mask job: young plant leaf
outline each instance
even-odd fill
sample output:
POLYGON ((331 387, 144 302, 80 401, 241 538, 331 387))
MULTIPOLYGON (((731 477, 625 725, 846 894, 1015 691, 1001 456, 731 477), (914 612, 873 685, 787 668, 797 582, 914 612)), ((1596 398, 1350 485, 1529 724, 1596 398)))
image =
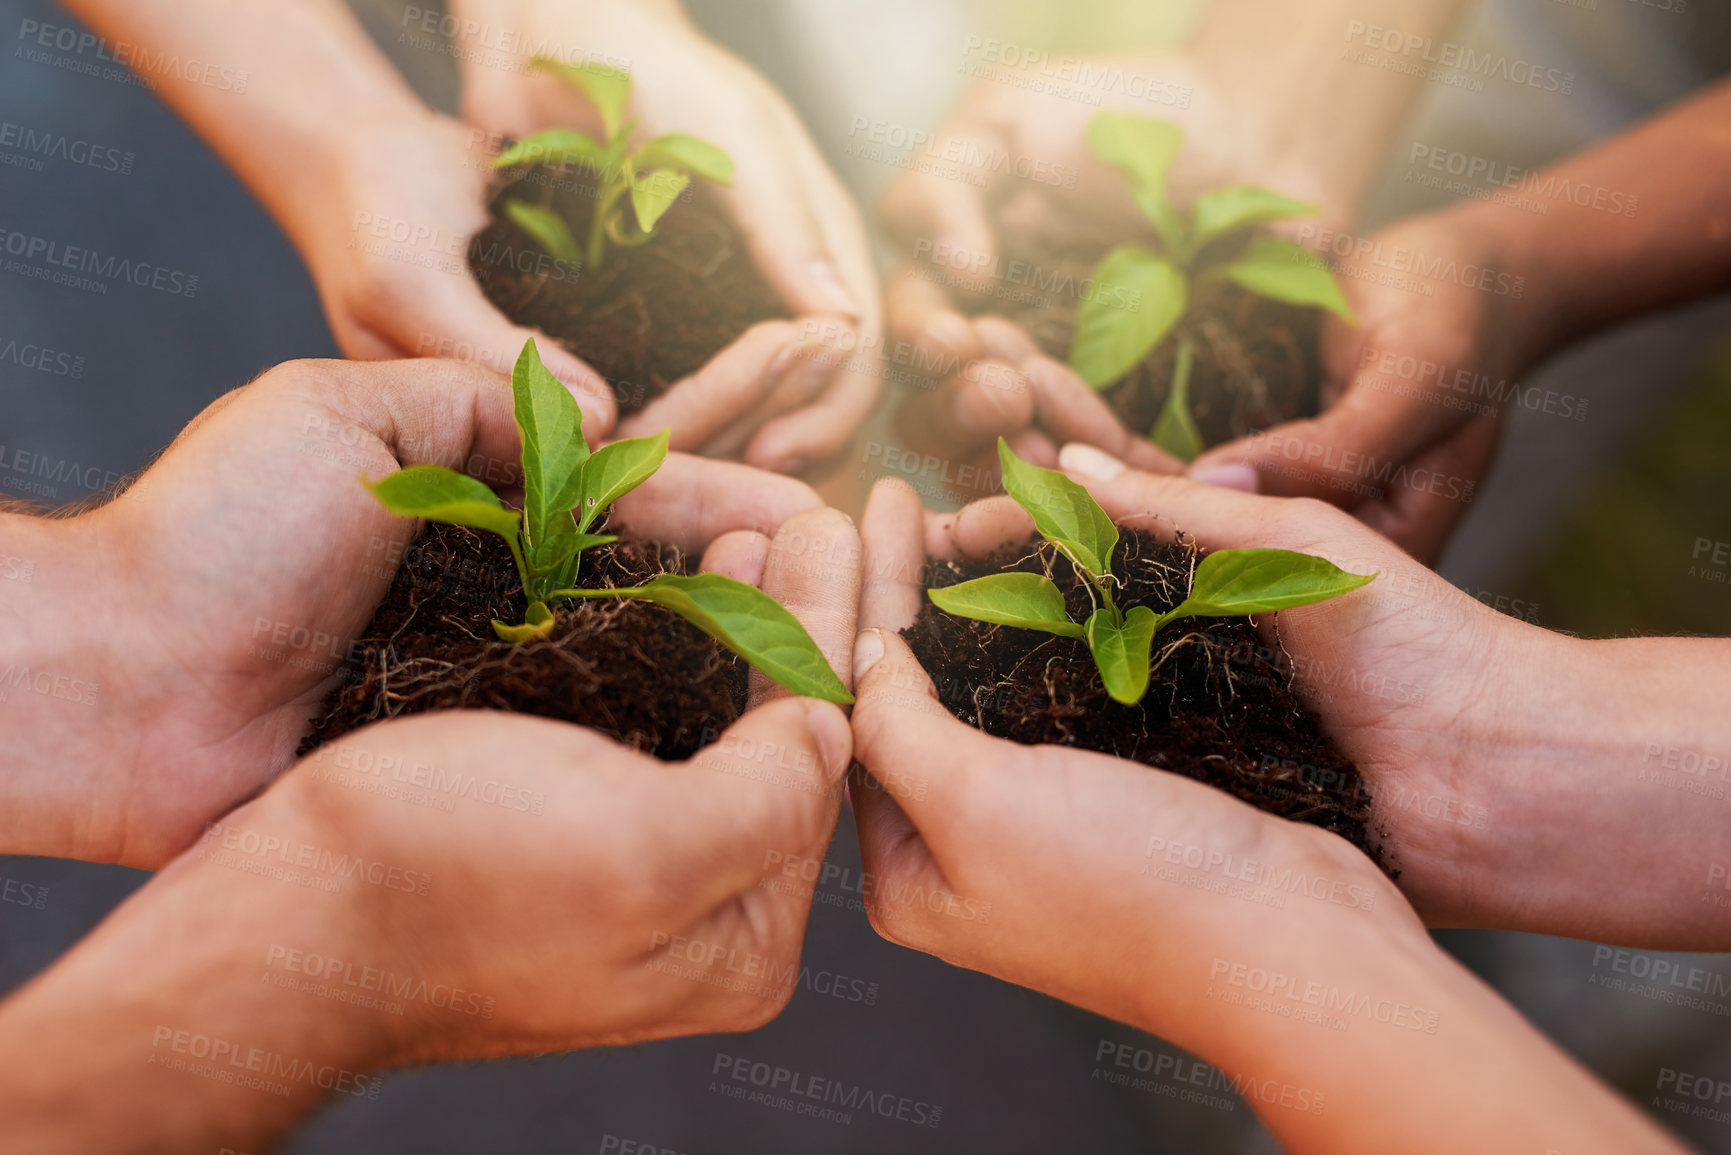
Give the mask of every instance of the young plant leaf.
POLYGON ((531 66, 555 74, 577 87, 596 107, 602 119, 606 135, 610 140, 618 134, 625 107, 629 100, 631 81, 629 73, 598 63, 571 65, 552 57, 538 56, 531 62, 531 66))
POLYGON ((1291 551, 1272 549, 1219 550, 1204 557, 1196 570, 1189 595, 1176 608, 1161 616, 1163 622, 1182 617, 1237 617, 1297 607, 1336 597, 1368 584, 1378 575, 1355 575, 1342 570, 1325 559, 1291 551))
POLYGON ((1030 514, 1040 535, 1063 550, 1095 579, 1109 576, 1112 554, 1120 538, 1116 526, 1085 489, 1060 472, 1031 465, 1018 458, 1000 436, 998 447, 1004 491, 1030 514))
POLYGON ((651 437, 618 441, 597 450, 585 461, 576 478, 576 494, 570 505, 576 515, 579 532, 585 532, 610 505, 643 483, 661 467, 667 457, 669 432, 664 430, 651 437))
POLYGON ((637 598, 664 606, 690 622, 783 687, 797 694, 850 705, 854 700, 796 616, 758 588, 721 575, 706 573, 689 576, 661 575, 641 587, 563 590, 554 596, 592 599, 637 598))
POLYGON ((1042 575, 1016 572, 992 575, 946 587, 927 590, 930 600, 942 610, 957 616, 999 625, 1038 630, 1066 637, 1083 637, 1083 627, 1069 619, 1062 593, 1054 583, 1042 575))
POLYGON ((515 141, 507 147, 492 161, 492 167, 497 169, 524 164, 542 164, 557 165, 575 161, 589 165, 599 171, 606 171, 609 155, 608 149, 586 133, 569 129, 550 129, 515 141))
POLYGON ((1180 344, 1169 394, 1151 434, 1152 443, 1186 463, 1196 460, 1207 447, 1195 423, 1188 399, 1188 389, 1194 362, 1194 348, 1189 340, 1182 340, 1180 344))
POLYGON ((1234 231, 1278 220, 1311 216, 1319 211, 1319 207, 1255 186, 1239 186, 1220 190, 1198 197, 1193 210, 1193 239, 1197 248, 1234 231))
POLYGON ((1107 609, 1097 610, 1086 622, 1086 639, 1109 695, 1120 704, 1134 705, 1140 702, 1147 691, 1150 675, 1152 641, 1159 622, 1158 616, 1145 606, 1136 606, 1127 613, 1121 625, 1114 625, 1107 609))
POLYGON ((495 619, 491 623, 498 637, 503 641, 514 644, 519 644, 532 640, 549 636, 555 624, 555 617, 545 603, 534 600, 527 608, 524 625, 512 626, 495 619))
POLYGON ((417 465, 404 468, 375 482, 362 481, 389 511, 400 515, 488 531, 504 536, 514 544, 520 525, 520 514, 504 507, 494 492, 480 481, 441 466, 417 465))
POLYGON ((598 535, 581 532, 562 532, 552 536, 538 546, 533 559, 533 568, 542 574, 552 573, 580 554, 583 550, 612 543, 618 540, 617 535, 598 535))
POLYGON ((510 197, 503 205, 503 214, 532 238, 537 245, 560 261, 573 265, 581 264, 581 251, 565 220, 555 211, 510 197))
POLYGON ((1173 123, 1133 114, 1102 112, 1093 118, 1087 131, 1090 148, 1099 159, 1127 173, 1138 188, 1153 192, 1164 203, 1167 173, 1183 144, 1183 131, 1173 123))
POLYGON ((1272 239, 1264 239, 1256 242, 1240 257, 1217 272, 1255 294, 1290 304, 1326 308, 1352 325, 1356 320, 1335 276, 1318 257, 1300 245, 1272 239))
POLYGON ((527 538, 532 549, 538 549, 541 541, 569 527, 569 520, 559 521, 571 508, 557 503, 590 453, 582 435, 582 413, 571 393, 542 363, 533 337, 524 346, 512 374, 514 410, 522 441, 527 538))
POLYGON ((696 137, 685 134, 667 134, 647 142, 635 153, 635 166, 645 168, 654 167, 674 169, 687 172, 719 184, 730 185, 734 174, 734 163, 725 151, 696 137))
POLYGON ((1114 385, 1138 365, 1172 330, 1187 308, 1188 292, 1185 276, 1175 265, 1139 245, 1125 244, 1112 249, 1091 274, 1098 290, 1079 304, 1069 365, 1097 391, 1114 385), (1122 293, 1101 291, 1109 288, 1126 290, 1136 295, 1125 305, 1122 293))
POLYGON ((672 206, 692 180, 688 173, 662 168, 640 173, 633 178, 631 185, 631 199, 639 228, 643 234, 650 234, 659 220, 672 206))

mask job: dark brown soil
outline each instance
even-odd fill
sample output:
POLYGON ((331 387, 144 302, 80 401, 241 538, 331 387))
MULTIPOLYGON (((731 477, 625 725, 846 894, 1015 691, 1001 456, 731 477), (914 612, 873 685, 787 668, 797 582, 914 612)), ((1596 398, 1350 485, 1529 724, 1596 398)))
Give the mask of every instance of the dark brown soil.
MULTIPOLYGON (((1206 444, 1213 446, 1318 412, 1320 372, 1317 347, 1324 312, 1280 303, 1250 293, 1226 281, 1202 287, 1180 326, 1139 367, 1104 394, 1130 431, 1150 434, 1168 395, 1180 339, 1188 337, 1197 351, 1189 391, 1192 414, 1206 444)), ((1053 286, 1049 291, 1030 290, 983 301, 983 311, 1001 315, 1023 327, 1048 355, 1064 361, 1071 347, 1080 290, 1101 253, 1082 260, 1048 252, 1026 252, 1011 256, 1040 273, 1031 284, 1053 286)))
MULTIPOLYGON (((1371 797, 1356 768, 1338 752, 1294 691, 1291 662, 1282 651, 1268 647, 1249 619, 1186 619, 1167 626, 1155 638, 1155 668, 1147 695, 1137 707, 1123 706, 1109 698, 1084 641, 954 617, 929 602, 903 636, 934 681, 943 704, 960 719, 990 734, 1025 744, 1063 744, 1128 758, 1215 786, 1269 813, 1332 830, 1376 858, 1377 847, 1367 828, 1371 797)), ((1187 539, 1164 545, 1147 533, 1124 530, 1112 570, 1125 581, 1120 608, 1143 605, 1160 612, 1182 601, 1201 551, 1187 539)), ((1080 622, 1092 608, 1089 596, 1068 560, 1030 544, 978 564, 930 563, 931 585, 940 587, 1002 571, 1048 573, 1064 591, 1072 618, 1080 622)))
MULTIPOLYGON (((349 653, 348 680, 331 695, 301 750, 303 754, 359 727, 385 718, 456 708, 498 709, 579 723, 665 760, 683 760, 718 737, 744 710, 748 667, 716 642, 669 610, 640 601, 583 602, 555 608, 557 623, 549 638, 516 646, 499 641, 489 621, 521 622, 526 603, 508 549, 501 538, 456 527, 430 523, 406 554, 383 604, 349 653)), ((638 585, 663 572, 685 572, 681 555, 670 547, 624 542, 584 552, 578 584, 588 587, 638 585)))
POLYGON ((596 177, 588 169, 541 167, 502 170, 489 190, 489 224, 469 243, 469 267, 488 299, 515 323, 541 329, 603 376, 613 388, 622 414, 637 411, 673 384, 696 371, 756 322, 790 316, 785 305, 760 275, 741 236, 701 179, 659 221, 655 236, 645 244, 629 248, 609 242, 599 269, 578 269, 556 262, 500 211, 506 197, 552 208, 564 217, 580 247, 586 238, 595 202, 596 177))

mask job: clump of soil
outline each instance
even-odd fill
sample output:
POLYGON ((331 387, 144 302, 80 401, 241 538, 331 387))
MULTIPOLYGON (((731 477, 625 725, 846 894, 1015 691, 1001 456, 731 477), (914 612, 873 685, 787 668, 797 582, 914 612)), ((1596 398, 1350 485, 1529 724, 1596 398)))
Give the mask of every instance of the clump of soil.
MULTIPOLYGON (((639 600, 587 601, 555 607, 557 623, 550 637, 518 646, 498 641, 490 621, 521 622, 526 602, 508 548, 497 535, 430 523, 405 556, 383 604, 350 651, 346 682, 331 695, 301 750, 302 754, 376 720, 437 710, 471 708, 512 711, 578 723, 665 760, 684 760, 715 739, 744 712, 748 670, 747 665, 673 612, 639 600)), ((664 572, 686 572, 678 550, 652 544, 621 542, 584 552, 577 584, 587 587, 636 586, 664 572)))
MULTIPOLYGON (((1334 831, 1374 858, 1378 855, 1368 830, 1371 796, 1355 766, 1336 749, 1295 693, 1290 659, 1265 644, 1250 619, 1184 619, 1165 626, 1155 638, 1155 670, 1143 702, 1127 707, 1110 699, 1084 641, 951 616, 928 601, 916 622, 901 633, 933 680, 941 701, 957 718, 988 733, 1024 744, 1060 744, 1114 755, 1206 782, 1270 813, 1334 831)), ((1204 554, 1188 538, 1166 545, 1145 532, 1123 530, 1111 569, 1125 583, 1116 600, 1123 610, 1142 604, 1158 612, 1172 608, 1187 594, 1195 565, 1204 554)), ((931 561, 929 586, 942 587, 999 572, 1044 573, 1059 584, 1073 620, 1083 621, 1094 605, 1073 566, 1060 555, 1031 544, 974 564, 931 561)))
MULTIPOLYGON (((1130 431, 1146 436, 1152 431, 1169 393, 1180 340, 1190 338, 1196 353, 1189 390, 1190 409, 1203 439, 1210 447, 1319 412, 1321 374, 1317 348, 1324 311, 1268 300, 1224 281, 1192 286, 1195 295, 1184 319, 1138 368, 1103 394, 1130 431)), ((1085 261, 1051 251, 1032 250, 1011 254, 1024 268, 1040 270, 1028 283, 1052 290, 1008 293, 984 301, 985 311, 999 314, 1021 326, 1049 356, 1066 361, 1073 341, 1076 310, 1099 253, 1085 261)), ((1211 263, 1225 254, 1211 246, 1202 259, 1211 263)), ((1248 243, 1248 238, 1225 241, 1235 249, 1248 243)))
POLYGON ((744 239, 700 178, 669 209, 646 244, 628 248, 609 241, 600 267, 579 269, 556 261, 501 212, 507 197, 553 209, 563 217, 580 245, 584 243, 596 202, 597 179, 593 171, 575 166, 504 169, 494 180, 488 196, 489 224, 470 241, 468 266, 487 298, 515 323, 541 329, 603 376, 612 387, 622 414, 637 411, 673 384, 693 373, 755 323, 790 316, 786 306, 757 271, 744 239))

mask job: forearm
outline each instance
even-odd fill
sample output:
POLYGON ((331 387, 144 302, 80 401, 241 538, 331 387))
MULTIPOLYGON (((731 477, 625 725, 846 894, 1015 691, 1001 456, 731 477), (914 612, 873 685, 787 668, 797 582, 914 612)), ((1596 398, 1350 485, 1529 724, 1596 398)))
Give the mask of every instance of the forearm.
MULTIPOLYGON (((224 865, 220 840, 197 847, 141 890, 55 965, 0 1006, 0 1115, 15 1149, 44 1153, 95 1151, 141 1153, 259 1149, 328 1095, 376 1096, 379 1082, 367 1073, 388 1060, 394 1028, 385 1013, 299 991, 268 979, 296 977, 271 967, 270 960, 293 948, 342 955, 347 897, 224 865)), ((283 821, 279 806, 269 832, 285 839, 314 840, 306 827, 283 821)))
POLYGON ((430 115, 340 0, 66 0, 67 7, 114 45, 128 45, 124 58, 152 83, 154 91, 199 133, 259 198, 304 254, 309 249, 309 228, 298 208, 317 203, 346 152, 357 149, 377 126, 416 122, 430 115), (204 69, 168 67, 167 59, 203 62, 204 69))
POLYGON ((1724 708, 1725 687, 1731 684, 1731 641, 1712 639, 1639 639, 1586 641, 1558 638, 1549 644, 1530 684, 1487 696, 1488 709, 1500 710, 1498 741, 1478 753, 1471 772, 1497 790, 1483 826, 1459 827, 1459 884, 1432 904, 1435 921, 1461 925, 1500 926, 1622 944, 1693 950, 1731 949, 1731 716, 1724 708))
POLYGON ((1604 328, 1659 309, 1678 305, 1731 286, 1731 204, 1724 192, 1731 184, 1731 82, 1726 82, 1601 145, 1519 181, 1517 187, 1550 190, 1545 214, 1536 216, 1514 207, 1477 201, 1467 213, 1472 225, 1498 234, 1512 272, 1525 278, 1519 357, 1530 365, 1560 348, 1604 328))
POLYGON ((1241 120, 1262 134, 1260 146, 1277 159, 1277 167, 1303 168, 1315 174, 1329 195, 1326 210, 1337 224, 1347 225, 1386 154, 1386 147, 1415 104, 1422 88, 1420 78, 1353 61, 1345 51, 1362 45, 1366 30, 1374 26, 1422 39, 1443 37, 1466 6, 1463 0, 1312 0, 1300 4, 1265 0, 1215 0, 1194 31, 1186 51, 1238 106, 1241 120))

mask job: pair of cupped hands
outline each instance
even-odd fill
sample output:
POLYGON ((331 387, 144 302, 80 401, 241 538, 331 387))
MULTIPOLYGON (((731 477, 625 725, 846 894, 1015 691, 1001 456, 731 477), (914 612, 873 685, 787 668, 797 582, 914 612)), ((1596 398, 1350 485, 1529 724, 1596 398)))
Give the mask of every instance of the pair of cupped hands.
MULTIPOLYGON (((977 558, 1031 535, 1028 517, 1005 497, 934 515, 904 483, 881 481, 857 526, 797 480, 681 454, 615 508, 613 528, 701 555, 702 568, 758 584, 797 615, 858 699, 850 714, 754 678, 749 712, 688 763, 663 763, 576 726, 522 716, 460 711, 378 723, 296 763, 294 750, 328 686, 332 659, 372 616, 415 524, 387 513, 355 478, 427 462, 486 475, 519 455, 508 382, 472 365, 412 362, 291 362, 216 401, 118 500, 76 518, 22 523, 17 551, 37 560, 20 626, 46 668, 89 671, 102 707, 44 694, 16 740, 6 850, 123 863, 162 871, 32 989, 39 1006, 125 958, 174 959, 152 945, 217 926, 242 960, 263 960, 272 943, 317 942, 327 953, 497 997, 485 1020, 417 1008, 333 1045, 352 1070, 754 1028, 781 1010, 793 985, 738 981, 741 958, 753 974, 794 975, 813 889, 850 782, 874 925, 888 938, 1146 1028, 1221 1063, 1315 1082, 1314 1053, 1268 1047, 1267 1033, 1315 1028, 1198 997, 1212 977, 1249 963, 1317 975, 1370 965, 1369 983, 1457 1000, 1461 1024, 1495 1001, 1430 947, 1424 921, 1652 938, 1664 912, 1648 899, 1608 913, 1599 890, 1628 868, 1582 845, 1581 826, 1619 808, 1595 783, 1559 780, 1530 711, 1569 708, 1552 684, 1584 645, 1492 613, 1343 512, 1310 500, 1266 497, 1128 469, 1097 449, 1070 444, 1059 459, 1117 521, 1168 536, 1179 527, 1208 548, 1275 547, 1314 553, 1379 579, 1363 591, 1262 622, 1266 637, 1290 654, 1326 728, 1371 784, 1383 849, 1400 869, 1400 888, 1341 838, 1280 820, 1190 780, 1098 754, 991 739, 948 715, 898 633, 920 610, 926 558, 977 558), (1185 861, 1255 863, 1325 881, 1321 898, 1275 909, 1160 878, 1170 847, 1185 861), (344 884, 335 896, 233 865, 261 847, 304 848, 391 867, 409 886, 344 884), (444 812, 404 797, 434 777, 490 783, 444 812)), ((1509 1062, 1545 1045, 1523 1035, 1509 1062)), ((1374 1044, 1350 1062, 1390 1061, 1374 1044)), ((1500 1063, 1469 1073, 1493 1086, 1500 1063)))

